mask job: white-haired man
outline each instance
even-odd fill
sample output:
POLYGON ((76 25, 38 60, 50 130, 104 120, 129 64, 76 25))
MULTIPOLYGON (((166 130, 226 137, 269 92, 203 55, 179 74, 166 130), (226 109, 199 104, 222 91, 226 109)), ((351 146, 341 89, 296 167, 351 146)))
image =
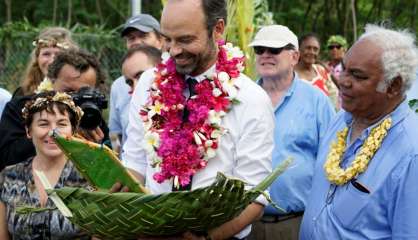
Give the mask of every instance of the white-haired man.
POLYGON ((366 25, 366 31, 347 53, 343 61, 344 69, 338 81, 344 110, 339 113, 325 135, 320 147, 314 176, 312 189, 302 222, 300 235, 301 239, 418 239, 418 229, 416 225, 418 193, 416 185, 418 181, 418 117, 410 110, 405 97, 405 93, 415 79, 415 72, 418 65, 417 48, 414 43, 414 36, 404 31, 396 31, 373 25, 366 25))

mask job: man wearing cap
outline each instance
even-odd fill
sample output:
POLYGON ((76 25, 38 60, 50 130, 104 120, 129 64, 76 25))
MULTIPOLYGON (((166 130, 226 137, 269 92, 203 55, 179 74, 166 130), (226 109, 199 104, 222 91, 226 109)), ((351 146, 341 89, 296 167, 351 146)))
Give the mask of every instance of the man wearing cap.
MULTIPOLYGON (((113 148, 116 152, 120 152, 122 146, 127 137, 126 134, 126 130, 128 123, 128 107, 131 99, 132 89, 126 82, 125 77, 121 76, 112 83, 111 90, 110 101, 109 124, 110 136, 113 148)), ((121 33, 121 35, 125 40, 127 49, 130 49, 135 46, 140 45, 146 45, 161 49, 163 44, 162 38, 160 34, 160 27, 159 23, 155 18, 148 14, 139 14, 128 19, 125 24, 121 33)))
POLYGON ((331 103, 328 98, 316 88, 305 82, 300 80, 294 69, 299 60, 298 43, 297 36, 285 26, 279 25, 272 25, 261 28, 249 46, 253 47, 256 55, 256 69, 260 77, 258 83, 268 94, 273 104, 276 123, 274 133, 275 145, 272 156, 273 162, 273 168, 289 157, 293 158, 292 166, 274 182, 270 189, 270 194, 273 200, 283 211, 279 212, 270 206, 266 208, 262 219, 256 223, 250 238, 259 240, 268 239, 277 239, 284 236, 288 239, 298 239, 298 233, 301 220, 308 194, 311 188, 311 180, 319 143, 331 119, 335 113, 331 103))
POLYGON ((335 79, 338 79, 340 74, 342 71, 342 65, 341 63, 344 57, 345 53, 347 49, 347 42, 345 38, 339 35, 333 35, 328 39, 327 44, 327 46, 329 54, 330 59, 327 65, 328 68, 335 79))

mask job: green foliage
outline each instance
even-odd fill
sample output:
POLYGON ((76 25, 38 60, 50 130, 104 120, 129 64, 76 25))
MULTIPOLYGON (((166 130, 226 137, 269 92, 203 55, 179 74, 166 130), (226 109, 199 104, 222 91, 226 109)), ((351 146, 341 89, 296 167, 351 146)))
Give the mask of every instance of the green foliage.
MULTIPOLYGON (((110 0, 68 0, 64 1, 52 0, 37 1, 33 0, 6 0, 0 2, 0 85, 15 86, 19 82, 22 67, 27 63, 32 40, 42 27, 54 25, 65 26, 74 30, 76 39, 81 45, 99 56, 107 69, 111 79, 115 78, 119 73, 119 59, 124 51, 124 47, 118 34, 121 26, 130 15, 130 1, 110 0), (9 78, 8 82, 3 81, 5 77, 9 78), (16 60, 11 59, 12 54, 16 60)), ((361 34, 366 23, 377 23, 383 21, 389 21, 394 27, 407 28, 414 32, 418 32, 418 24, 416 16, 418 12, 418 0, 398 0, 394 1, 386 0, 354 0, 354 8, 356 23, 354 27, 351 0, 296 0, 292 1, 278 0, 252 0, 254 7, 254 20, 252 26, 245 25, 251 36, 257 31, 259 26, 276 23, 288 26, 297 36, 307 32, 316 32, 322 40, 323 46, 330 35, 339 34, 345 37, 350 44, 354 41, 355 31, 357 36, 361 34)), ((151 14, 159 19, 161 14, 162 6, 161 1, 151 0, 142 0, 142 12, 151 14)), ((237 31, 238 20, 229 21, 228 31, 235 32, 235 34, 228 34, 228 39, 236 44, 241 41, 237 31)), ((251 61, 253 57, 250 49, 247 53, 251 61)), ((244 2, 228 0, 228 2, 244 2)), ((246 68, 252 67, 250 62, 246 68)))
MULTIPOLYGON (((47 25, 34 26, 26 19, 23 21, 14 22, 5 24, 0 30, 0 85, 13 92, 19 84, 23 76, 27 64, 30 59, 30 54, 33 48, 32 42, 38 34, 40 30, 47 25)), ((92 25, 88 26, 80 24, 76 24, 69 29, 72 31, 74 40, 83 48, 91 52, 97 56, 108 76, 107 83, 109 86, 113 80, 120 76, 120 60, 125 51, 124 43, 119 34, 119 28, 110 29, 106 29, 105 25, 92 25)))
POLYGON ((409 104, 410 107, 413 111, 414 109, 417 114, 418 112, 418 99, 414 99, 410 100, 408 104, 409 104))
POLYGON ((356 29, 357 36, 363 32, 364 26, 368 23, 379 23, 383 21, 389 22, 393 27, 402 28, 408 28, 414 32, 418 32, 418 24, 416 16, 418 13, 418 1, 414 0, 393 1, 387 0, 354 0, 354 6, 356 21, 356 28, 354 28, 351 3, 351 0, 303 0, 288 1, 282 0, 268 0, 269 4, 269 10, 274 13, 274 20, 279 24, 286 25, 299 36, 304 33, 309 32, 316 32, 321 38, 323 44, 330 35, 339 34, 345 37, 350 43, 354 42, 354 29, 356 29))
POLYGON ((256 75, 254 66, 255 58, 252 48, 248 47, 253 38, 254 33, 263 25, 267 25, 274 24, 272 13, 268 11, 268 4, 267 0, 255 0, 251 1, 231 0, 228 3, 228 20, 226 32, 226 38, 228 42, 231 42, 235 45, 239 46, 244 53, 246 58, 246 63, 245 74, 249 76, 250 78, 255 79, 256 75))

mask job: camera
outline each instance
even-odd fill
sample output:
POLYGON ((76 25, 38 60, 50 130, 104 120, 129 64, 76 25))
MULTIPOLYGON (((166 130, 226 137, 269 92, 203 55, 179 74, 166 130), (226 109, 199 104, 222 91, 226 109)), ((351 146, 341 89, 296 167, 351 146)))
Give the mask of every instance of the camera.
POLYGON ((80 127, 89 130, 94 129, 99 126, 102 121, 102 117, 101 112, 102 110, 107 108, 108 103, 106 98, 104 94, 97 90, 89 87, 81 87, 78 92, 71 93, 72 100, 73 98, 74 103, 82 109, 84 113, 80 122, 80 127))

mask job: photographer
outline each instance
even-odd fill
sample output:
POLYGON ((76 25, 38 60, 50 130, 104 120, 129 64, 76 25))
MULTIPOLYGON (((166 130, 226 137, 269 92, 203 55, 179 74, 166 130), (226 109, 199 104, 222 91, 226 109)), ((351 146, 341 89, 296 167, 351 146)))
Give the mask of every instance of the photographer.
MULTIPOLYGON (((68 92, 80 98, 79 90, 83 87, 98 88, 104 81, 104 75, 96 58, 87 52, 80 50, 67 50, 59 53, 53 62, 49 67, 48 76, 51 80, 53 90, 64 92, 68 92)), ((22 110, 26 102, 34 97, 32 96, 24 96, 13 99, 6 105, 0 123, 0 170, 7 166, 23 161, 35 155, 35 149, 32 143, 26 136, 23 119, 21 115, 22 110)), ((79 133, 87 139, 98 143, 102 143, 108 141, 108 129, 103 119, 101 119, 98 127, 87 129, 81 129, 79 133)), ((86 96, 82 92, 80 96, 86 96)), ((95 91, 89 90, 90 94, 95 91)), ((86 98, 82 102, 86 102, 86 98)))

